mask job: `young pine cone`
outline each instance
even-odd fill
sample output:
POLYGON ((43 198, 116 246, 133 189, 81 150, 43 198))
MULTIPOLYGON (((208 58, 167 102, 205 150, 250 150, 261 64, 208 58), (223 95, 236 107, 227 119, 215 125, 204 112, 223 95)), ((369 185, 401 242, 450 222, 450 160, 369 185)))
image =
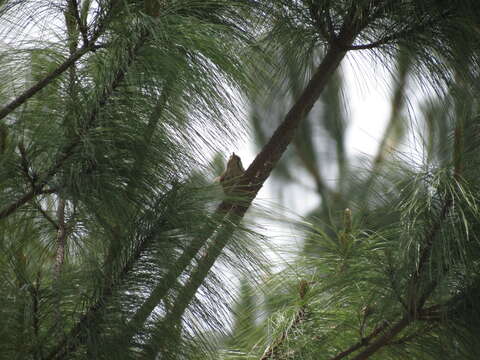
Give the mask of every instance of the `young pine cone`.
POLYGON ((224 190, 225 194, 230 195, 232 194, 233 190, 235 184, 238 180, 243 174, 245 170, 244 169, 240 157, 232 153, 227 163, 226 169, 223 173, 219 178, 219 180, 224 190))

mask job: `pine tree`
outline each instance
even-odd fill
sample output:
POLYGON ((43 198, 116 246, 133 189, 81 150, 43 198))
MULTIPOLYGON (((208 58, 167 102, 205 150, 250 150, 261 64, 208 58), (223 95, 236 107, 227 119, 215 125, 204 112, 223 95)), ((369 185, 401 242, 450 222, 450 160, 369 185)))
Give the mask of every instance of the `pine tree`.
MULTIPOLYGON (((292 142, 312 176, 318 173, 305 119, 322 95, 332 111, 323 122, 336 144, 335 154, 342 178, 348 179, 344 142, 344 125, 337 111, 338 66, 349 52, 363 51, 387 64, 400 49, 408 53, 412 74, 430 81, 439 95, 430 109, 429 167, 422 171, 405 162, 376 161, 389 169, 379 181, 378 168, 363 183, 372 195, 365 198, 362 213, 346 211, 335 232, 314 222, 306 242, 318 250, 300 266, 301 280, 288 274, 280 285, 278 299, 289 306, 286 314, 273 303, 274 335, 251 350, 260 357, 345 358, 364 359, 381 351, 382 358, 412 356, 475 357, 477 267, 476 254, 477 185, 475 80, 478 61, 478 10, 474 1, 302 0, 258 1, 254 0, 36 1, 2 0, 0 18, 4 45, 2 51, 0 129, 1 319, 1 353, 6 358, 62 359, 67 358, 208 358, 220 344, 205 329, 223 334, 229 293, 217 264, 221 260, 255 276, 257 247, 248 238, 259 238, 242 218, 292 142), (235 91, 254 98, 273 90, 298 68, 302 77, 286 86, 293 95, 290 108, 226 197, 207 184, 209 156, 240 134, 243 126, 237 119, 235 91), (437 137, 438 131, 450 130, 450 151, 438 152, 449 145, 437 137), (441 104, 450 110, 436 122, 441 104)), ((345 183, 338 188, 342 202, 319 181, 325 214, 354 202, 355 183, 345 183)))

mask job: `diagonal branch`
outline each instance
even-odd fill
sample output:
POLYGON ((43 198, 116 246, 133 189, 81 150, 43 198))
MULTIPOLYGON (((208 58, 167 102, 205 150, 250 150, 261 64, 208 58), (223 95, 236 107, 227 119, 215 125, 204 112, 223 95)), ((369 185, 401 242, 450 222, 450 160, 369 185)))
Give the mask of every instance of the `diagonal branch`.
POLYGON ((342 359, 361 348, 369 345, 371 341, 375 338, 386 329, 388 328, 388 322, 384 321, 381 325, 377 326, 368 336, 364 337, 360 341, 353 345, 349 348, 341 352, 331 359, 332 360, 338 360, 342 359))
POLYGON ((50 194, 55 193, 58 189, 46 189, 44 190, 42 185, 41 187, 37 185, 34 189, 31 190, 15 201, 0 211, 0 219, 8 216, 15 212, 17 209, 34 198, 36 196, 42 194, 50 194))
POLYGON ((124 280, 156 234, 155 231, 136 246, 128 260, 124 264, 115 278, 108 277, 105 282, 106 285, 101 289, 101 293, 95 303, 91 305, 88 309, 80 318, 67 335, 62 338, 54 349, 48 355, 44 360, 61 359, 65 358, 66 354, 74 352, 80 344, 84 343, 86 337, 86 333, 90 330, 89 326, 98 320, 99 315, 114 293, 115 288, 124 280))
POLYGON ((56 248, 55 261, 53 271, 54 286, 55 290, 56 304, 55 315, 56 327, 59 329, 63 328, 61 306, 61 281, 63 265, 65 260, 65 251, 67 239, 67 230, 65 222, 65 201, 63 198, 59 198, 58 202, 57 211, 57 221, 58 225, 56 241, 56 248))
POLYGON ((385 332, 384 335, 374 342, 363 351, 351 360, 363 360, 367 359, 381 348, 386 345, 397 335, 413 321, 410 317, 406 316, 401 319, 385 332))
MULTIPOLYGON (((81 136, 76 136, 69 144, 59 151, 57 158, 52 166, 44 174, 40 175, 33 189, 0 211, 0 219, 10 215, 23 205, 32 199, 37 195, 44 193, 43 189, 54 175, 56 175, 67 160, 73 155, 75 150, 82 140, 81 136)), ((82 133, 86 133, 94 124, 100 111, 106 104, 123 80, 129 68, 135 59, 138 52, 147 39, 147 34, 142 34, 134 47, 128 51, 126 63, 119 67, 116 72, 111 83, 105 86, 97 102, 86 118, 86 126, 82 133)))
MULTIPOLYGON (((225 201, 220 204, 214 214, 215 218, 221 219, 230 213, 230 225, 225 225, 225 229, 218 234, 215 240, 207 250, 206 254, 192 274, 176 302, 171 312, 181 317, 186 307, 225 246, 234 229, 234 224, 238 223, 245 214, 260 189, 294 137, 295 132, 299 124, 307 115, 320 95, 331 76, 338 66, 345 55, 344 51, 336 47, 331 47, 316 72, 299 98, 280 125, 247 170, 237 186, 248 194, 241 204, 234 205, 231 201, 225 201)), ((217 228, 209 224, 210 229, 206 229, 205 235, 194 240, 185 250, 159 284, 153 291, 149 299, 134 316, 132 325, 135 329, 142 325, 169 290, 175 286, 177 279, 185 270, 217 228)))
POLYGON ((100 24, 98 28, 87 43, 84 43, 82 47, 72 54, 61 64, 55 69, 35 84, 2 108, 0 111, 0 120, 4 118, 32 97, 71 67, 73 65, 86 54, 94 49, 94 45, 97 39, 105 32, 108 18, 114 5, 111 4, 104 19, 100 24))
MULTIPOLYGON (((203 258, 199 262, 197 266, 192 272, 189 279, 179 293, 170 312, 161 323, 159 330, 161 330, 163 324, 180 319, 218 257, 227 244, 233 233, 273 169, 291 142, 300 123, 308 114, 319 97, 330 78, 338 67, 346 52, 335 45, 331 45, 319 67, 296 102, 287 114, 284 120, 275 131, 270 139, 247 169, 237 185, 241 190, 245 192, 245 196, 241 203, 235 204, 225 200, 218 208, 216 214, 227 216, 229 221, 216 236, 208 247, 203 258)), ((343 43, 352 43, 355 35, 351 28, 345 25, 340 37, 343 43)), ((161 284, 173 286, 177 279, 172 277, 167 278, 172 284, 161 284)), ((191 261, 203 244, 200 245, 193 255, 188 261, 187 266, 191 261)), ((184 270, 184 266, 177 276, 184 270)))

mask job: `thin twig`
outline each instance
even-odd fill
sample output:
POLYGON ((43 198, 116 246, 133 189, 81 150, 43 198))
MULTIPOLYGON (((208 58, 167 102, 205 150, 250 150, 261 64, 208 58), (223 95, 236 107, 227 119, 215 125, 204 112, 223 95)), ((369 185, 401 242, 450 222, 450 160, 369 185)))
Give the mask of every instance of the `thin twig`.
POLYGON ((65 200, 60 197, 58 201, 57 214, 57 222, 58 226, 57 237, 57 241, 56 246, 57 246, 55 259, 54 272, 54 278, 57 283, 60 280, 62 268, 64 262, 65 254, 66 238, 67 234, 65 220, 65 200))
POLYGON ((395 40, 395 41, 402 40, 412 34, 414 35, 421 32, 425 29, 433 26, 437 22, 439 18, 442 18, 448 15, 450 11, 448 8, 436 17, 433 17, 417 26, 400 30, 393 34, 367 44, 353 45, 342 46, 346 50, 359 50, 374 49, 387 44, 395 40))
POLYGON ((42 356, 42 345, 39 340, 40 322, 39 309, 40 303, 39 294, 40 296, 41 271, 38 271, 35 282, 29 286, 29 290, 32 301, 32 325, 33 333, 35 340, 36 347, 34 357, 36 359, 40 359, 42 356))
POLYGON ((78 5, 77 0, 69 0, 70 9, 71 9, 73 17, 74 17, 83 40, 83 44, 84 46, 89 44, 88 33, 87 29, 81 19, 80 16, 78 9, 78 5))
POLYGON ((63 198, 59 198, 58 202, 57 213, 57 221, 58 225, 56 245, 56 252, 53 273, 56 300, 57 302, 55 310, 56 324, 56 328, 60 331, 63 327, 61 308, 61 277, 65 256, 65 252, 67 233, 65 223, 65 201, 63 198))
POLYGON ((26 150, 24 144, 21 142, 19 142, 18 145, 19 152, 21 157, 21 162, 22 170, 25 176, 33 189, 35 187, 36 177, 31 175, 30 172, 30 163, 27 157, 26 150))

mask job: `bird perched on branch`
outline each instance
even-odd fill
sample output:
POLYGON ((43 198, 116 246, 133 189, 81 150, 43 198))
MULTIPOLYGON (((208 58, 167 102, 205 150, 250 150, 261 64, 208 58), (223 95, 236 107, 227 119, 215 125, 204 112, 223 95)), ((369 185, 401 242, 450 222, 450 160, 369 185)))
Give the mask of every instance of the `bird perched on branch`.
POLYGON ((235 184, 238 180, 244 173, 244 169, 240 157, 233 152, 227 163, 226 168, 222 175, 216 179, 221 183, 221 184, 226 195, 231 195, 235 184))

